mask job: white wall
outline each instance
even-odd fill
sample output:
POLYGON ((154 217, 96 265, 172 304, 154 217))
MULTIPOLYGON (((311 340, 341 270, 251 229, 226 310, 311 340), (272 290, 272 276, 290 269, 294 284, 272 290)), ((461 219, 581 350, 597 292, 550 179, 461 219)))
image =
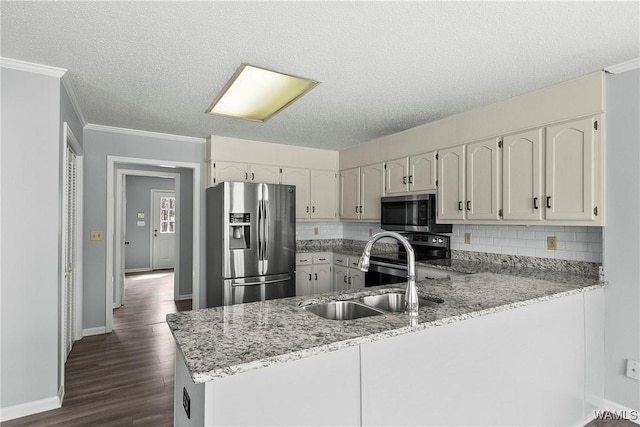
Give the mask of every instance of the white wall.
MULTIPOLYGON (((172 140, 170 136, 164 137, 141 133, 112 131, 85 127, 84 132, 85 171, 84 188, 85 193, 84 204, 84 233, 88 236, 91 229, 106 230, 106 222, 107 156, 112 155, 116 156, 200 163, 202 173, 204 170, 205 142, 190 142, 178 137, 172 140)), ((87 241, 84 246, 84 318, 83 327, 87 329, 104 327, 106 323, 105 315, 106 271, 106 241, 87 241)), ((201 266, 200 277, 204 280, 204 239, 201 239, 201 266)), ((182 181, 190 181, 186 179, 181 179, 181 203, 185 200, 186 194, 191 192, 182 181)), ((204 184, 205 174, 201 173, 200 191, 202 200, 204 200, 204 184)), ((200 228, 204 230, 204 203, 202 203, 200 228)), ((191 272, 190 266, 180 264, 181 271, 191 272)), ((204 286, 201 286, 200 300, 204 300, 204 286)))
POLYGON ((1 304, 0 403, 4 419, 8 408, 37 401, 49 406, 57 401, 59 356, 58 345, 60 272, 59 267, 61 152, 60 129, 60 78, 10 69, 2 68, 1 91, 2 114, 1 175, 1 304))
POLYGON ((625 359, 640 360, 640 131, 638 122, 640 115, 640 71, 636 69, 625 73, 607 76, 607 162, 606 166, 607 222, 604 235, 604 265, 605 277, 610 284, 605 290, 605 398, 635 410, 640 410, 640 382, 625 377, 625 359))

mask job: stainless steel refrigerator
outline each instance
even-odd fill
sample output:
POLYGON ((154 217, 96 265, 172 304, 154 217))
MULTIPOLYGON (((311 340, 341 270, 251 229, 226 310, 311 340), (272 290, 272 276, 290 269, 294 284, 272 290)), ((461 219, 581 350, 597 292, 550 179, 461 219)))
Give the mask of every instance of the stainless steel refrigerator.
POLYGON ((291 296, 295 296, 295 186, 288 185, 230 182, 224 182, 206 189, 206 208, 207 282, 206 295, 207 307, 236 304, 291 296))

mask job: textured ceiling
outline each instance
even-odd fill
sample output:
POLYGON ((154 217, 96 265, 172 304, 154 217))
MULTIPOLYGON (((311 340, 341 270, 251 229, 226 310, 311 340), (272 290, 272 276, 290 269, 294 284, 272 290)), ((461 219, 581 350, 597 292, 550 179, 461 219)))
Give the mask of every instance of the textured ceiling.
POLYGON ((83 114, 88 123, 205 138, 210 134, 337 150, 601 69, 640 56, 640 2, 210 2, 14 2, 1 1, 1 56, 68 69, 83 114), (242 62, 315 79, 323 83, 265 124, 207 115, 204 110, 242 62))

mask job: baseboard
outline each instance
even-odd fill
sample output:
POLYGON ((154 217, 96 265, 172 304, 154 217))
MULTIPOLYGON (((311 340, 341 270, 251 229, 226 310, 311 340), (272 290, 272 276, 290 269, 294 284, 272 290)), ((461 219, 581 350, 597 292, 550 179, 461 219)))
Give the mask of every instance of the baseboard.
POLYGON ((632 409, 611 401, 604 399, 604 405, 605 409, 617 415, 638 425, 640 425, 640 409, 632 409))
POLYGON ((83 329, 82 334, 83 332, 83 337, 96 335, 105 334, 106 332, 106 328, 104 327, 97 327, 95 328, 91 328, 83 329))
POLYGON ((64 390, 64 385, 63 385, 59 388, 58 392, 58 396, 60 405, 61 406, 64 399, 65 389, 64 390))
POLYGON ((184 295, 179 295, 177 299, 178 300, 185 300, 192 299, 192 294, 186 294, 184 295))
POLYGON ((2 422, 38 413, 54 409, 57 409, 61 407, 61 402, 59 396, 57 395, 47 398, 12 406, 0 409, 0 421, 2 422))

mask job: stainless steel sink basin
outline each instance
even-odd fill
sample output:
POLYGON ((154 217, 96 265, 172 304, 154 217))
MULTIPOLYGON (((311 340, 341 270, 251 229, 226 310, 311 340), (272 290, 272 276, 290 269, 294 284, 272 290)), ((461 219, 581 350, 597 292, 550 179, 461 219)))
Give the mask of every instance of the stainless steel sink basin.
MULTIPOLYGON (((368 306, 390 312, 405 312, 405 295, 402 293, 388 293, 385 294, 369 296, 362 298, 363 303, 368 306)), ((422 298, 418 298, 419 307, 430 306, 436 305, 444 301, 440 299, 438 302, 429 300, 422 298)))
POLYGON ((351 320, 371 316, 385 314, 381 311, 357 302, 351 301, 336 301, 328 303, 311 305, 303 307, 308 311, 321 317, 332 320, 351 320))

